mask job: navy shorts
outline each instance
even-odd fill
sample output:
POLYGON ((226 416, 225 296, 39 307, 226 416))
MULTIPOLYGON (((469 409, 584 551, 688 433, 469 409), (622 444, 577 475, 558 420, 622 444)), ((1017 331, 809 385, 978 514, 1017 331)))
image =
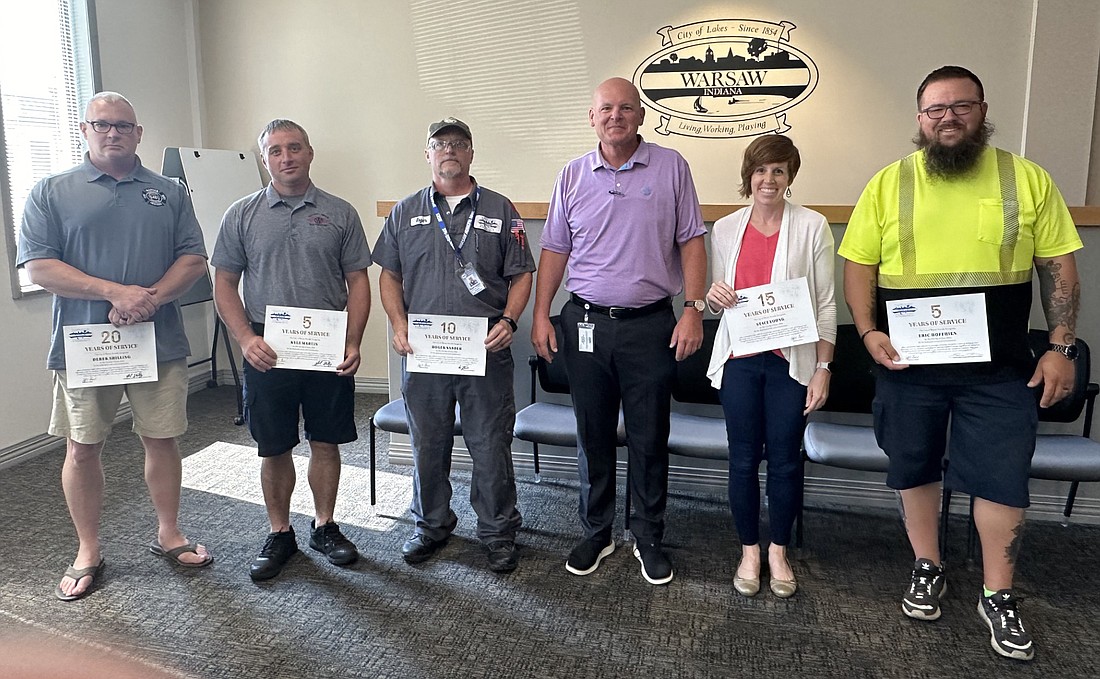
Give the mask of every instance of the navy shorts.
POLYGON ((873 404, 876 439, 890 459, 886 485, 894 489, 905 490, 940 481, 943 461, 950 440, 949 463, 943 477, 945 487, 999 504, 1021 508, 1029 506, 1029 474, 1037 433, 1037 413, 1035 397, 1024 380, 980 385, 924 385, 905 383, 879 377, 873 404))
POLYGON ((276 369, 261 373, 244 361, 244 404, 245 416, 261 457, 275 456, 287 452, 299 443, 299 411, 304 419, 306 440, 335 444, 346 443, 358 439, 354 418, 354 380, 352 376, 341 376, 328 372, 276 369))

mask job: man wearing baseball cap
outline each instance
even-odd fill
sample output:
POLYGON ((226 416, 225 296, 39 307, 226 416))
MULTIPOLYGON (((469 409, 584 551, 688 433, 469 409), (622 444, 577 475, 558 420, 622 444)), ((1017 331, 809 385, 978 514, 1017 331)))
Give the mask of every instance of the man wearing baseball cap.
POLYGON ((401 200, 391 211, 374 249, 374 261, 381 265, 380 288, 382 302, 393 329, 393 347, 403 358, 402 388, 413 448, 414 468, 413 497, 410 508, 417 528, 401 550, 407 563, 424 562, 442 548, 457 525, 457 517, 450 507, 452 488, 449 480, 456 401, 461 411, 463 433, 473 464, 470 499, 478 518, 477 535, 486 546, 490 570, 510 573, 519 563, 514 537, 522 522, 517 507, 511 444, 515 416, 512 355, 509 348, 520 316, 529 299, 535 265, 527 243, 523 221, 509 198, 478 185, 469 172, 474 153, 470 127, 459 119, 449 117, 429 125, 425 155, 432 172, 432 184, 401 200), (410 371, 409 317, 426 314, 458 317, 461 322, 484 319, 486 361, 484 375, 410 371))

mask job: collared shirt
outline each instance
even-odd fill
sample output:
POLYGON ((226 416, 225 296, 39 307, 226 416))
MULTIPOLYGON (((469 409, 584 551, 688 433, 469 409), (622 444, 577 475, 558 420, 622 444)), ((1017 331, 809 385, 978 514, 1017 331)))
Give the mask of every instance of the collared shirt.
POLYGON ((300 200, 291 205, 270 185, 237 201, 225 213, 211 260, 215 268, 243 274, 244 301, 249 321, 263 324, 267 305, 288 306, 328 310, 344 310, 347 305, 346 273, 366 269, 372 263, 371 254, 358 213, 350 203, 319 189, 312 184, 300 200))
MULTIPOLYGON (((179 182, 144 168, 138 159, 130 174, 118 180, 94 167, 86 153, 83 164, 39 181, 27 199, 21 227, 16 263, 20 266, 34 259, 56 259, 94 277, 126 285, 153 286, 182 255, 207 256, 202 235, 188 192, 179 182)), ((111 304, 104 300, 79 300, 54 295, 51 344, 47 368, 61 370, 65 368, 63 326, 107 322, 111 304)), ((182 359, 190 354, 178 301, 163 305, 153 316, 158 362, 182 359)))
POLYGON ((476 207, 476 216, 462 250, 463 259, 473 264, 486 289, 473 296, 458 275, 455 251, 444 236, 433 213, 433 205, 437 205, 456 246, 461 241, 477 190, 462 198, 452 212, 444 196, 429 186, 403 199, 392 210, 374 247, 374 259, 380 266, 401 275, 405 308, 410 313, 460 315, 493 318, 503 315, 512 277, 535 270, 523 221, 510 200, 502 195, 481 186, 476 207))
POLYGON ((630 160, 618 169, 609 165, 597 149, 568 163, 557 178, 541 240, 541 248, 569 256, 565 288, 587 300, 603 306, 640 307, 677 294, 682 290, 683 278, 679 245, 706 233, 689 166, 679 152, 642 141, 630 160))

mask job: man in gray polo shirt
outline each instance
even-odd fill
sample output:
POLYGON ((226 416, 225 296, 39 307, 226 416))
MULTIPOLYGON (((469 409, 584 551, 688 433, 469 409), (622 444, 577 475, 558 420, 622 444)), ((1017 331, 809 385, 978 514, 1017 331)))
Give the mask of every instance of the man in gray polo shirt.
POLYGON ((145 450, 145 476, 158 521, 158 535, 148 549, 182 567, 203 567, 214 561, 205 548, 188 540, 178 528, 182 464, 175 438, 186 431, 187 363, 189 348, 177 299, 205 272, 206 251, 187 191, 180 183, 144 168, 135 153, 143 132, 131 103, 118 93, 102 92, 93 96, 80 127, 89 147, 83 164, 37 183, 27 200, 18 244, 17 265, 25 267, 31 281, 54 294, 52 339, 47 367, 54 371, 54 401, 49 433, 68 439, 61 481, 80 545, 75 559, 54 591, 63 602, 87 596, 104 563, 98 537, 104 486, 101 452, 125 391, 133 413, 133 431, 139 435, 145 450), (158 381, 79 388, 67 387, 64 326, 109 323, 120 326, 153 321, 158 365, 158 381))
POLYGON ((433 184, 403 199, 393 208, 375 245, 375 261, 383 267, 379 282, 382 302, 394 331, 393 346, 402 357, 413 352, 408 339, 409 313, 488 318, 485 376, 447 375, 403 371, 402 384, 414 455, 414 492, 410 510, 416 522, 415 534, 402 546, 404 560, 414 564, 428 559, 444 545, 458 522, 450 506, 452 490, 449 480, 453 439, 454 411, 456 400, 461 410, 463 432, 473 464, 471 503, 478 516, 477 534, 487 547, 490 570, 509 573, 519 564, 514 539, 520 524, 511 452, 512 433, 515 417, 512 356, 509 348, 521 313, 529 300, 535 266, 526 239, 523 221, 508 198, 480 186, 468 172, 474 155, 470 127, 453 117, 430 125, 425 155, 432 170, 433 184))
POLYGON ((245 356, 245 414, 262 459, 261 482, 271 530, 258 557, 250 565, 250 575, 254 581, 274 578, 298 549, 290 518, 290 501, 296 478, 291 451, 299 442, 299 416, 301 412, 310 449, 308 479, 316 509, 309 544, 336 565, 348 565, 358 559, 358 552, 333 520, 341 466, 339 444, 358 439, 353 417, 354 375, 360 364, 360 345, 370 306, 370 288, 366 270, 372 260, 358 213, 349 203, 315 187, 308 173, 314 155, 305 129, 290 120, 275 119, 260 133, 258 144, 272 183, 235 203, 226 211, 211 261, 216 270, 214 291, 217 310, 245 356), (263 338, 267 305, 348 312, 343 360, 334 372, 274 368, 278 356, 263 338), (237 290, 244 275, 244 301, 237 290))

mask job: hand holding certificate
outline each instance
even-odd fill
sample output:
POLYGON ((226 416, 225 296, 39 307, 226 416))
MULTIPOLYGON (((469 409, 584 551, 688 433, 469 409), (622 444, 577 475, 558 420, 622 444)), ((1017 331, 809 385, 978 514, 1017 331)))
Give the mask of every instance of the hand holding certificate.
POLYGON ((406 356, 406 368, 407 372, 484 376, 486 367, 486 350, 484 344, 488 331, 488 318, 475 317, 417 314, 409 314, 408 319, 408 341, 414 352, 406 356))
POLYGON ((987 326, 985 294, 975 293, 891 301, 886 304, 891 343, 900 356, 898 363, 915 364, 941 364, 982 362, 991 360, 990 344, 987 326))
POLYGON ((276 368, 335 372, 344 359, 346 339, 347 312, 268 305, 266 309, 266 320, 264 328, 264 340, 277 355, 276 368))
POLYGON ((796 279, 776 282, 737 291, 737 304, 724 311, 724 320, 729 326, 733 354, 741 356, 815 342, 819 340, 807 279, 802 277, 796 279))
POLYGON ((156 381, 158 376, 154 322, 143 322, 127 326, 116 326, 111 323, 63 326, 66 364, 66 383, 69 388, 90 387, 156 381))

